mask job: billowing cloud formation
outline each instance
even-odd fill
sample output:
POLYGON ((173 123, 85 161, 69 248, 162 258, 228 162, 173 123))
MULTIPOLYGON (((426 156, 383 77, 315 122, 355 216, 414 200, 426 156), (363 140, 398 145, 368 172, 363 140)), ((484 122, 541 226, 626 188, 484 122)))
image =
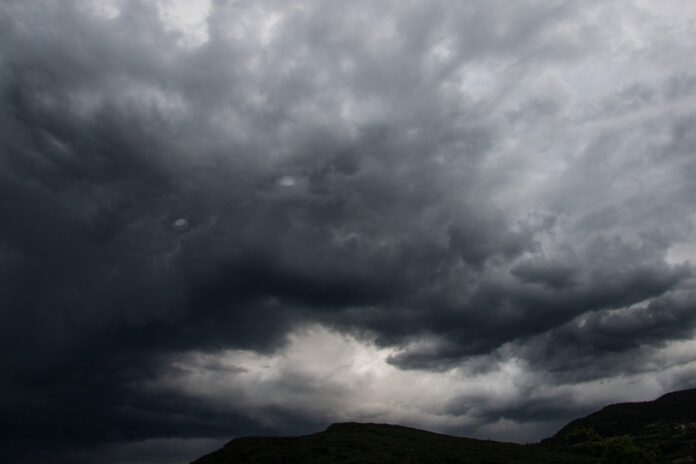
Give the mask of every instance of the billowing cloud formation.
POLYGON ((693 367, 689 349, 695 326, 693 264, 696 257, 693 204, 696 195, 696 72, 692 59, 696 7, 689 2, 489 1, 458 2, 180 1, 8 1, 0 5, 0 236, 0 368, 3 447, 14 462, 171 461, 174 448, 192 458, 205 446, 237 434, 310 431, 336 419, 393 420, 430 428, 498 438, 536 439, 567 419, 608 401, 645 398, 688 384, 693 367))

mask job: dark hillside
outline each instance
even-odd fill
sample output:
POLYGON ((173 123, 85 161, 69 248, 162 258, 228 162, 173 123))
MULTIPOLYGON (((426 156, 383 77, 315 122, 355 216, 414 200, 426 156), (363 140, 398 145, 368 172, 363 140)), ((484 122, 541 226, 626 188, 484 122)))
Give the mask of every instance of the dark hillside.
POLYGON ((449 436, 395 425, 346 423, 332 425, 325 431, 310 435, 293 437, 250 437, 234 439, 221 449, 197 460, 194 464, 322 464, 327 463, 406 464, 410 463, 431 464, 561 464, 652 464, 656 463, 689 464, 696 463, 696 389, 668 393, 654 401, 610 405, 586 417, 572 421, 553 436, 536 445, 523 445, 449 436))
POLYGON ((255 437, 234 439, 221 449, 196 461, 195 464, 269 463, 304 463, 308 464, 331 463, 418 464, 439 463, 502 464, 507 463, 527 464, 589 463, 588 458, 570 456, 535 445, 522 445, 455 437, 395 425, 345 423, 331 425, 327 430, 316 434, 296 437, 268 438, 255 437))
POLYGON ((678 462, 693 463, 696 446, 696 388, 666 394, 653 401, 613 404, 585 417, 572 421, 552 437, 542 441, 543 445, 563 449, 591 449, 600 440, 614 437, 629 436, 634 443, 653 450, 659 462, 678 462))
POLYGON ((653 401, 629 403, 620 403, 607 406, 588 416, 572 421, 553 436, 543 442, 555 442, 561 440, 573 430, 589 427, 603 437, 623 435, 632 435, 651 434, 651 430, 659 425, 668 424, 690 427, 692 425, 696 426, 696 389, 686 390, 668 393, 653 401))

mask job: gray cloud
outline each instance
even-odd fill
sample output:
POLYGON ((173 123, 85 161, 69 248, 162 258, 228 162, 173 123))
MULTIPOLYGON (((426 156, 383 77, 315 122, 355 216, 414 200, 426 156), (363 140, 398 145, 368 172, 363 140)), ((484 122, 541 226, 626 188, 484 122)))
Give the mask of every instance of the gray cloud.
MULTIPOLYGON (((522 423, 556 421, 597 405, 600 400, 564 407, 569 388, 639 370, 635 365, 693 336, 692 262, 696 257, 692 210, 696 89, 688 41, 679 40, 693 12, 674 14, 675 1, 659 8, 575 1, 434 3, 370 2, 200 2, 174 8, 177 2, 4 2, 0 10, 0 215, 0 368, 5 437, 15 462, 67 459, 97 460, 101 450, 117 463, 140 441, 156 445, 170 439, 218 439, 236 434, 310 430, 327 417, 276 404, 268 415, 284 419, 269 423, 245 408, 229 409, 181 390, 154 397, 140 387, 171 375, 171 360, 188 353, 239 350, 275 357, 288 349, 290 335, 316 323, 385 351, 386 367, 433 376, 459 369, 485 374, 515 358, 563 394, 546 396, 527 386, 500 403, 496 396, 466 425, 434 424, 441 429, 519 437, 495 424, 502 418, 522 423), (51 458, 25 454, 37 442, 50 444, 51 458), (183 26, 176 21, 196 16, 200 18, 183 26), (613 27, 619 14, 627 30, 613 27)), ((451 415, 467 415, 475 396, 451 391, 451 415)), ((654 366, 642 375, 662 379, 664 389, 683 383, 684 373, 665 374, 654 366)), ((316 393, 321 378, 295 376, 296 389, 316 393)), ((675 369, 692 361, 676 356, 675 369)))

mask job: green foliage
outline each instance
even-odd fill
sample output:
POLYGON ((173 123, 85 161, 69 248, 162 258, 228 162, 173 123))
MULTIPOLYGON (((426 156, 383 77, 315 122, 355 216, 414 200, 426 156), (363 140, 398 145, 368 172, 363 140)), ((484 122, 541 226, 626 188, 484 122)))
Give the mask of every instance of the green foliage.
POLYGON ((608 406, 588 416, 572 421, 552 437, 542 441, 543 445, 566 452, 578 453, 593 457, 602 463, 621 462, 646 462, 657 463, 692 462, 696 445, 696 389, 668 393, 654 401, 635 403, 621 403, 608 406))
POLYGON ((593 428, 589 427, 579 427, 581 428, 574 429, 565 435, 564 440, 567 444, 572 445, 576 445, 590 442, 595 442, 601 440, 601 438, 593 428))
POLYGON ((630 437, 626 436, 621 436, 617 437, 613 437, 601 440, 602 454, 598 464, 650 464, 655 462, 656 456, 653 451, 636 445, 630 437))

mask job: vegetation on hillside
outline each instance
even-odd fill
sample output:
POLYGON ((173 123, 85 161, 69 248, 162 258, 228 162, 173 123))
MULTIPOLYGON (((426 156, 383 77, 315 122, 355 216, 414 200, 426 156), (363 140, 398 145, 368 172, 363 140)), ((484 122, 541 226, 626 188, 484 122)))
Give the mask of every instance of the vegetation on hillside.
POLYGON ((605 462, 630 462, 667 463, 678 462, 691 463, 696 462, 696 389, 668 393, 654 401, 634 403, 621 403, 608 406, 586 417, 572 421, 551 438, 542 441, 543 445, 559 450, 569 450, 595 456, 608 453, 605 449, 621 448, 624 455, 634 456, 630 460, 622 461, 605 458, 605 462))
POLYGON ((332 425, 325 431, 310 435, 294 437, 251 437, 234 439, 221 449, 198 460, 194 464, 322 464, 326 463, 401 464, 457 463, 468 464, 613 464, 696 463, 696 389, 670 393, 654 401, 638 403, 625 403, 612 405, 586 417, 571 422, 557 433, 539 444, 523 445, 456 437, 393 425, 345 423, 332 425))
POLYGON ((220 450, 196 461, 195 464, 230 464, 234 463, 257 464, 283 463, 312 464, 346 463, 377 464, 431 464, 439 463, 504 464, 508 463, 525 464, 544 464, 573 463, 582 464, 592 462, 584 457, 569 457, 564 453, 536 445, 522 445, 455 437, 398 426, 381 424, 348 424, 333 424, 326 431, 307 436, 274 438, 241 438, 233 440, 220 450))

